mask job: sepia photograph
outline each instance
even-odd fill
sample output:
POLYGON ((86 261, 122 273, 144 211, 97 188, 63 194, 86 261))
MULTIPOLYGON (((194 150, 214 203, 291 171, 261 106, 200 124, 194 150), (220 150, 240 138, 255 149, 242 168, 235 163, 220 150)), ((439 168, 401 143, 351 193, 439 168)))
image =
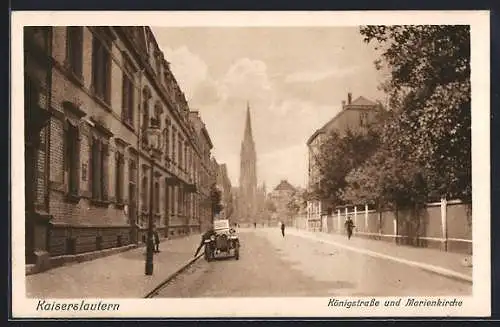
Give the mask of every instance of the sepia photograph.
POLYGON ((13 312, 26 317, 109 317, 410 316, 488 316, 490 311, 489 76, 489 12, 384 13, 362 12, 288 13, 284 12, 208 13, 155 12, 151 13, 13 13, 12 89, 12 292, 13 312))

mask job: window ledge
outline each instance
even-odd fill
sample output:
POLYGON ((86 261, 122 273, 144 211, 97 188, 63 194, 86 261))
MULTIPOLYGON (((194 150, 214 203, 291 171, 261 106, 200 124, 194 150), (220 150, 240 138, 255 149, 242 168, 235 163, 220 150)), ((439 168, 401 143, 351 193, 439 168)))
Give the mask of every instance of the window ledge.
POLYGON ((84 84, 83 74, 78 74, 74 72, 68 62, 64 65, 64 69, 65 67, 67 77, 74 83, 83 88, 84 84))
POLYGON ((104 109, 108 111, 108 112, 112 112, 112 108, 111 108, 110 104, 109 104, 103 99, 93 91, 91 93, 92 98, 99 104, 104 107, 104 109))
POLYGON ((133 126, 132 122, 129 121, 125 119, 122 119, 123 124, 130 130, 135 133, 135 128, 133 126))
POLYGON ((94 205, 100 207, 108 207, 110 203, 109 201, 105 200, 96 199, 92 199, 91 202, 94 205))

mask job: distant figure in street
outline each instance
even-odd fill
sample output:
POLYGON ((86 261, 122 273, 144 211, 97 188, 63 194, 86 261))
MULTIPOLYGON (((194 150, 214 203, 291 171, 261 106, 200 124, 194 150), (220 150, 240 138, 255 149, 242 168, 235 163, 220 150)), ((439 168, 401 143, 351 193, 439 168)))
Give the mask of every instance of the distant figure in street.
POLYGON ((256 228, 256 224, 257 225, 255 221, 254 223, 254 228, 256 228))
POLYGON ((204 241, 210 239, 211 236, 216 234, 213 228, 214 227, 210 225, 208 229, 201 237, 201 241, 194 255, 194 257, 196 257, 201 249, 204 245, 204 241))
POLYGON ((280 223, 281 227, 280 225, 282 236, 283 238, 285 235, 285 226, 284 222, 282 222, 280 223))
POLYGON ((159 247, 160 242, 159 237, 158 231, 157 231, 156 227, 154 227, 153 234, 154 247, 154 251, 155 253, 159 253, 160 252, 159 247))
POLYGON ((355 226, 350 216, 346 219, 345 223, 345 227, 347 232, 348 238, 349 239, 351 238, 353 230, 355 227, 355 226))

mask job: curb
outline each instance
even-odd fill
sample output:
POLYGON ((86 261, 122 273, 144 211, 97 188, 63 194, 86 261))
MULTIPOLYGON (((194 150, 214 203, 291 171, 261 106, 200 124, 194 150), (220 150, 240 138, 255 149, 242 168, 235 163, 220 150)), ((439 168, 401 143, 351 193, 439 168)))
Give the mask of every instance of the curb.
POLYGON ((189 267, 190 265, 194 264, 197 260, 203 256, 203 252, 197 256, 189 260, 181 266, 181 267, 171 274, 164 280, 151 291, 146 294, 143 298, 152 298, 168 283, 189 267))
POLYGON ((333 241, 320 239, 312 235, 303 234, 297 233, 297 236, 306 238, 313 239, 322 243, 330 244, 339 247, 352 251, 368 255, 373 257, 385 259, 415 267, 419 268, 425 271, 433 273, 446 277, 460 281, 469 283, 473 284, 473 278, 467 275, 459 273, 455 271, 437 266, 395 257, 377 252, 364 249, 357 248, 346 245, 333 241))
POLYGON ((57 268, 64 266, 68 266, 85 262, 114 255, 133 250, 139 247, 141 247, 136 244, 130 244, 119 247, 115 247, 96 251, 91 251, 77 254, 73 255, 62 255, 49 258, 50 266, 44 269, 41 269, 34 264, 27 264, 25 268, 25 276, 41 273, 57 268))

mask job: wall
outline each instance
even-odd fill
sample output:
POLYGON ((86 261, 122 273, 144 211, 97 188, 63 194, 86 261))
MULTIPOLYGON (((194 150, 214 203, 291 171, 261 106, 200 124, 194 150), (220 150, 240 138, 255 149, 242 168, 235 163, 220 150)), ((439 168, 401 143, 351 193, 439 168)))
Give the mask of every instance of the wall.
MULTIPOLYGON (((392 242, 403 245, 441 249, 447 251, 472 254, 472 240, 471 209, 470 205, 457 201, 446 202, 429 204, 417 214, 409 210, 387 211, 378 212, 374 210, 359 210, 355 213, 351 208, 348 213, 352 218, 356 226, 354 234, 361 237, 392 242)), ((323 232, 345 234, 344 223, 347 214, 344 209, 338 209, 329 216, 323 216, 323 232)), ((294 218, 294 227, 302 229, 307 229, 313 231, 319 231, 317 220, 312 220, 302 215, 294 218)))

